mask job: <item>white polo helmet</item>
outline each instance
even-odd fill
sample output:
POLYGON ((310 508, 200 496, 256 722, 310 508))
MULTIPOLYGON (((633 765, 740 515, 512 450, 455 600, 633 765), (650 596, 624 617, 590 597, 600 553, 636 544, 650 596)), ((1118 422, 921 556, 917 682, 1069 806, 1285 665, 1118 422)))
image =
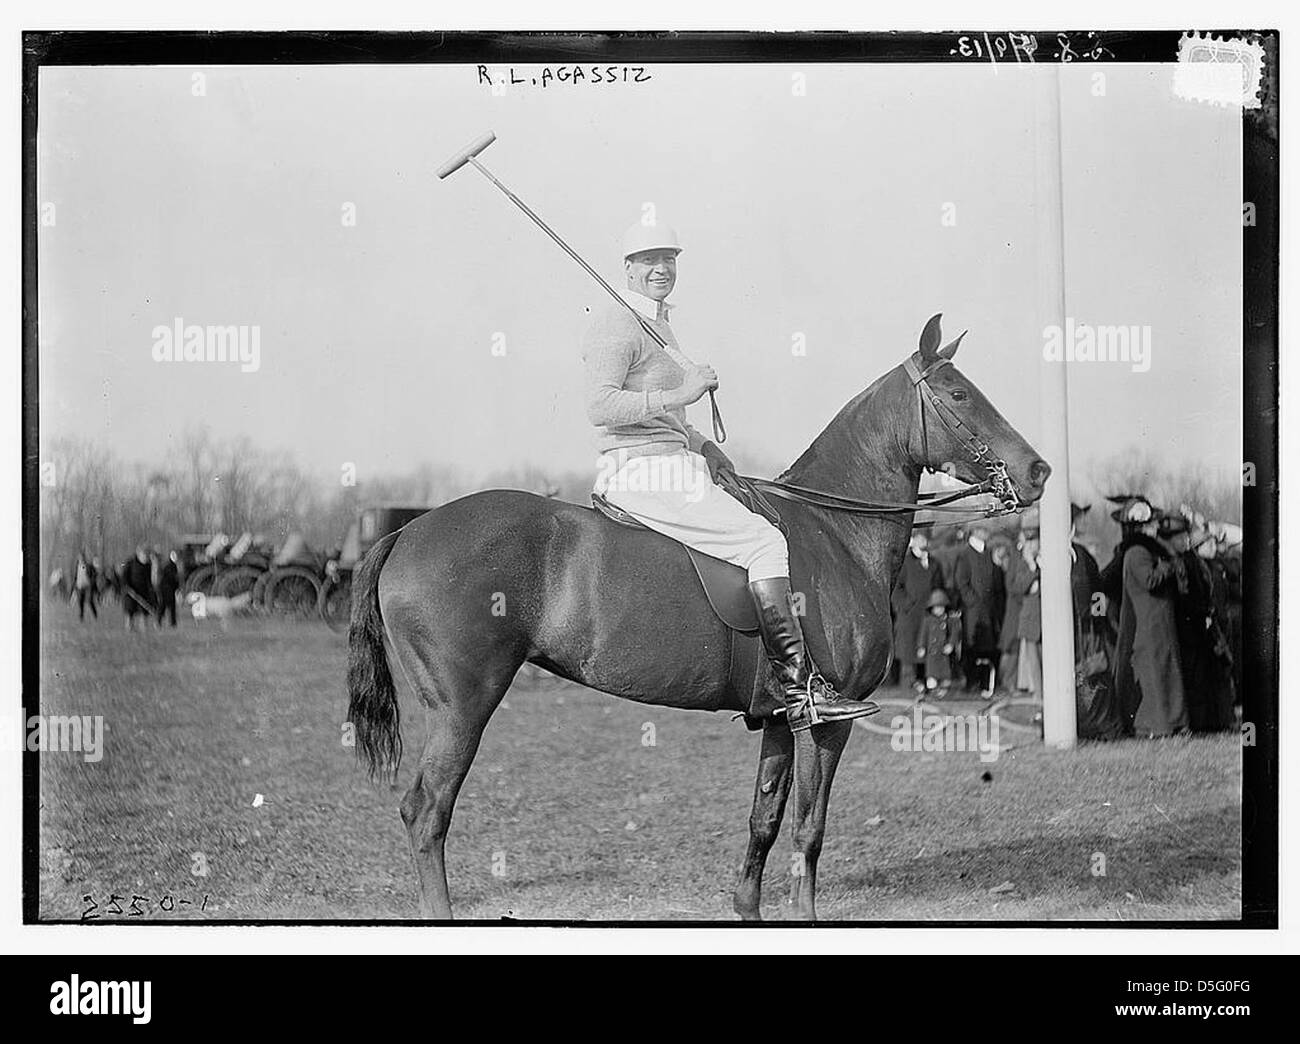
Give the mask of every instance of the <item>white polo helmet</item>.
POLYGON ((638 253, 654 250, 669 249, 679 253, 682 249, 675 228, 661 221, 647 226, 639 222, 626 230, 623 239, 623 255, 624 259, 638 253))

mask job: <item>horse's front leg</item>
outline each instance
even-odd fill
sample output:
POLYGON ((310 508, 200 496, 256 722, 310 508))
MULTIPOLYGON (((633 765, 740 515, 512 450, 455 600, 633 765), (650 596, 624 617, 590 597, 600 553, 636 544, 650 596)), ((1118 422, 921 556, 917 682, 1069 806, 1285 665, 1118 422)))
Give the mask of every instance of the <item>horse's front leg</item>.
POLYGON ((752 810, 749 822, 749 840, 745 858, 738 877, 733 902, 736 913, 744 920, 761 920, 760 910, 762 877, 767 857, 778 835, 791 783, 794 758, 793 737, 783 718, 772 718, 765 721, 752 810))
POLYGON ((794 849, 790 900, 793 919, 816 921, 815 899, 817 866, 823 843, 827 810, 834 774, 852 728, 852 720, 838 723, 821 725, 799 733, 795 739, 795 762, 794 849))

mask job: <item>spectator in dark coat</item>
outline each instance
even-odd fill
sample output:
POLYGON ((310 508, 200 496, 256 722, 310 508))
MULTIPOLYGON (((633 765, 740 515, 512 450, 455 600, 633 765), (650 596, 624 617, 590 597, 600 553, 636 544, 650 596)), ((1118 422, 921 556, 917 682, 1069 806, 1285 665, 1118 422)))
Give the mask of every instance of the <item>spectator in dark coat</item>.
POLYGON ((1076 712, 1078 738, 1104 740, 1120 738, 1126 733, 1127 724, 1116 699, 1113 683, 1114 649, 1107 617, 1107 600, 1102 590, 1101 572, 1095 558, 1085 546, 1076 540, 1075 524, 1091 507, 1071 504, 1071 586, 1074 620, 1077 707, 1076 712))
POLYGON ((1235 726, 1232 660, 1216 603, 1214 575, 1210 564, 1215 552, 1215 540, 1205 532, 1192 533, 1184 519, 1180 527, 1170 527, 1169 537, 1175 551, 1179 552, 1187 578, 1187 591, 1178 598, 1177 613, 1180 659, 1186 694, 1189 726, 1192 732, 1216 732, 1231 729, 1235 726))
POLYGON ((179 578, 178 557, 176 551, 171 551, 166 561, 160 566, 157 590, 157 624, 162 627, 164 616, 168 616, 172 627, 177 626, 176 599, 180 584, 179 578))
POLYGON ((1106 622, 1109 648, 1114 654, 1112 658, 1112 690, 1123 721, 1125 734, 1130 733, 1135 706, 1129 706, 1125 701, 1131 698, 1136 686, 1131 676, 1131 664, 1118 659, 1118 643, 1123 596, 1123 561, 1128 549, 1140 535, 1141 527, 1156 516, 1154 508, 1143 495, 1120 494, 1108 497, 1110 501, 1119 505, 1110 515, 1121 527, 1121 540, 1113 550, 1111 559, 1101 571, 1101 590, 1106 602, 1106 622))
POLYGON ((1112 643, 1117 639, 1123 598, 1123 563, 1126 552, 1139 534, 1144 521, 1154 517, 1154 510, 1148 500, 1140 495, 1119 494, 1107 498, 1120 506, 1110 513, 1112 518, 1120 524, 1122 538, 1113 550, 1111 558, 1100 574, 1100 589, 1106 600, 1107 622, 1112 643))
POLYGON ((1170 735, 1186 731, 1188 722, 1178 644, 1175 598, 1186 589, 1186 576, 1176 555, 1158 537, 1158 516, 1154 509, 1148 521, 1142 523, 1123 558, 1123 599, 1116 659, 1116 686, 1121 704, 1132 717, 1133 731, 1140 736, 1149 737, 1170 735))
POLYGON ((963 621, 963 670, 967 690, 989 691, 993 665, 999 656, 998 633, 1005 607, 1005 586, 1002 571, 994 562, 987 546, 989 531, 987 526, 977 524, 969 527, 967 542, 959 551, 954 564, 953 580, 963 621))
POLYGON ((1243 629, 1242 546, 1238 544, 1219 550, 1218 559, 1222 564, 1226 587, 1226 634, 1233 662, 1234 691, 1239 704, 1243 695, 1243 629))
POLYGON ((1072 514, 1070 535, 1072 560, 1071 567, 1071 590, 1075 620, 1080 621, 1094 620, 1105 615, 1105 598, 1096 598, 1101 592, 1101 571, 1096 559, 1088 549, 1076 539, 1076 520, 1090 509, 1090 505, 1081 506, 1071 503, 1072 514))
POLYGON ((1214 607, 1214 618, 1224 643, 1223 655, 1219 658, 1226 660, 1231 683, 1234 710, 1240 707, 1242 694, 1238 682, 1241 657, 1240 649, 1234 637, 1232 590, 1232 581, 1222 547, 1218 539, 1212 539, 1198 549, 1206 563, 1211 580, 1211 601, 1214 607))
POLYGON ((1016 548, 1006 543, 998 543, 990 549, 994 560, 1003 573, 1006 592, 1005 608, 999 630, 999 642, 1000 656, 997 671, 995 688, 1008 693, 1014 692, 1018 674, 1019 652, 1019 639, 1018 628, 1022 598, 1013 593, 1009 582, 1012 571, 1016 568, 1015 559, 1020 555, 1016 548))
POLYGON ((917 654, 917 634, 926 614, 931 591, 943 588, 943 575, 939 562, 930 555, 928 537, 922 530, 912 534, 891 598, 895 663, 898 671, 898 681, 903 684, 924 684, 924 666, 917 654))
POLYGON ((1029 692, 1039 699, 1042 694, 1040 573, 1039 568, 1039 533, 1037 528, 1026 528, 1022 534, 1021 547, 1010 563, 1006 579, 1008 601, 1014 597, 1019 601, 1019 611, 1015 628, 1018 639, 1017 678, 1008 680, 1017 690, 1029 692))
POLYGON ((152 583, 150 559, 144 545, 138 545, 135 555, 124 564, 121 571, 122 603, 125 615, 125 626, 128 631, 133 629, 133 623, 136 617, 140 617, 142 624, 154 615, 154 588, 152 583))

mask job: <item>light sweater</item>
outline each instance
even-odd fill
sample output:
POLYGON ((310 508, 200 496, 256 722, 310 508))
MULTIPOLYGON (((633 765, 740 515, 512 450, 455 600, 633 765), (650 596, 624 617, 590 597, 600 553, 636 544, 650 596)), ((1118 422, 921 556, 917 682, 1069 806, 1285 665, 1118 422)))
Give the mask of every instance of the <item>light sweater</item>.
MULTIPOLYGON (((654 342, 628 310, 612 302, 597 312, 581 343, 586 376, 586 403, 588 419, 598 428, 597 445, 602 453, 618 452, 623 458, 678 451, 683 448, 699 452, 706 439, 687 422, 684 408, 670 410, 665 407, 665 393, 681 386, 685 370, 670 354, 654 342)), ((661 319, 655 301, 628 290, 624 296, 676 353, 681 354, 667 318, 667 306, 661 319)))

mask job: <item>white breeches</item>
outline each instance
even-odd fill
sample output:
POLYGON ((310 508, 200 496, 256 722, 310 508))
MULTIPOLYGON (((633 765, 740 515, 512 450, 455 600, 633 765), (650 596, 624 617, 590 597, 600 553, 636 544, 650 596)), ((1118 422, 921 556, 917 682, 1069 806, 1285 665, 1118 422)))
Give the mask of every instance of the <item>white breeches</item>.
POLYGON ((672 452, 625 458, 617 452, 600 456, 594 491, 654 530, 702 552, 745 568, 750 581, 789 576, 788 544, 782 533, 762 516, 753 513, 712 481, 706 460, 699 454, 681 448, 672 452))

